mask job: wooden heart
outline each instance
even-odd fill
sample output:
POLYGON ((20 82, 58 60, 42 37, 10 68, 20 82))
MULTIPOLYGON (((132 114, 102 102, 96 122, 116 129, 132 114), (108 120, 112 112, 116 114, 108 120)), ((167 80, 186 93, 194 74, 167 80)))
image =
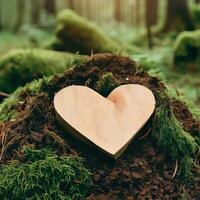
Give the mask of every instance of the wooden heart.
POLYGON ((116 160, 125 150, 138 131, 144 126, 154 111, 155 107, 155 99, 153 93, 147 88, 141 85, 131 84, 120 86, 113 90, 107 98, 102 96, 90 88, 83 86, 69 86, 59 91, 54 98, 54 104, 57 116, 58 122, 72 134, 82 140, 92 143, 111 156, 116 160))

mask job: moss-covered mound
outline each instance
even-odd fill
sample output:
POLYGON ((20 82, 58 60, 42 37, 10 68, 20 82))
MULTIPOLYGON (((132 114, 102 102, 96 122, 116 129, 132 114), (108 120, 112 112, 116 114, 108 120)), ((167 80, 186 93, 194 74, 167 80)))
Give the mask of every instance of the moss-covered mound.
POLYGON ((197 31, 190 31, 192 32, 187 31, 180 34, 177 38, 175 42, 174 53, 174 63, 175 67, 183 70, 194 71, 200 71, 200 30, 195 30, 197 31))
POLYGON ((86 54, 90 55, 92 51, 96 53, 103 52, 114 52, 119 50, 120 48, 118 44, 111 38, 104 33, 101 29, 92 22, 88 21, 84 18, 78 15, 72 11, 70 10, 63 10, 58 14, 57 21, 56 34, 57 38, 55 40, 51 41, 50 47, 56 50, 60 50, 74 52, 78 52, 82 54, 86 54))
POLYGON ((6 163, 21 159, 23 146, 32 146, 37 149, 46 148, 53 149, 57 154, 69 156, 77 155, 85 159, 84 167, 90 170, 92 174, 92 184, 85 183, 88 189, 88 199, 126 199, 133 197, 140 199, 148 195, 151 199, 160 198, 160 199, 171 198, 180 199, 185 191, 184 195, 192 199, 199 197, 200 193, 198 168, 194 166, 198 164, 197 154, 199 147, 200 130, 199 132, 200 121, 195 120, 185 104, 176 99, 169 96, 167 90, 160 80, 147 74, 136 67, 136 63, 129 58, 111 54, 98 54, 93 56, 91 60, 77 65, 63 74, 33 82, 25 87, 19 89, 5 101, 0 106, 0 117, 1 125, 0 130, 2 141, 0 148, 1 150, 1 162, 6 163), (126 152, 116 161, 112 161, 95 148, 77 140, 57 125, 53 103, 54 96, 60 89, 73 84, 87 86, 106 96, 117 86, 129 83, 140 84, 150 88, 154 94, 156 99, 156 108, 155 113, 138 135, 138 136, 129 146, 126 152), (186 179, 192 178, 193 182, 184 184, 182 181, 186 179), (196 179, 191 177, 196 174, 196 179), (175 174, 175 179, 171 180, 175 174))
POLYGON ((61 53, 54 51, 50 50, 32 49, 27 49, 23 50, 19 48, 18 50, 14 50, 10 52, 4 56, 0 59, 0 91, 10 92, 16 89, 17 87, 22 85, 35 79, 43 77, 45 75, 47 76, 55 73, 62 72, 73 65, 73 63, 79 62, 80 60, 85 58, 85 57, 73 54, 67 53, 61 53))

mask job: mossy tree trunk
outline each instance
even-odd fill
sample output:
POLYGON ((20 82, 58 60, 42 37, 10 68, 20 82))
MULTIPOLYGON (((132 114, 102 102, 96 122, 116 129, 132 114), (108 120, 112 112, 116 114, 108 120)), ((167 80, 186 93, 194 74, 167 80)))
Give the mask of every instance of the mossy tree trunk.
POLYGON ((189 10, 188 1, 186 0, 168 0, 167 10, 167 14, 165 23, 163 28, 161 32, 179 31, 188 30, 193 30, 194 28, 194 27, 190 14, 189 10))

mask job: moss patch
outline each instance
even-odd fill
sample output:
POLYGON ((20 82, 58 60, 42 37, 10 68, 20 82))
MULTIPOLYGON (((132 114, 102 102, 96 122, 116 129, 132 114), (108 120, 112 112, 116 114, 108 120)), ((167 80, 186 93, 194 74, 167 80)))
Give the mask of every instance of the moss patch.
POLYGON ((39 150, 34 150, 26 147, 25 152, 22 153, 23 157, 21 163, 3 166, 1 170, 0 181, 0 195, 1 199, 14 199, 18 200, 33 199, 39 199, 43 200, 48 199, 64 199, 62 200, 82 199, 86 196, 88 187, 91 183, 91 175, 89 171, 85 169, 82 163, 82 159, 76 156, 65 156, 59 157, 54 153, 50 151, 45 149, 39 150))

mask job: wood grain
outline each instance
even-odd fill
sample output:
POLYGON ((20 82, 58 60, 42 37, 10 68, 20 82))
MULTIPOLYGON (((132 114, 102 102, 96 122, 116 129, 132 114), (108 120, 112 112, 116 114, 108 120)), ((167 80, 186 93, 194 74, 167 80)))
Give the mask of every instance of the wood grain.
POLYGON ((147 88, 141 85, 129 84, 118 87, 110 93, 110 95, 106 98, 89 88, 84 86, 69 86, 59 91, 54 98, 54 104, 57 115, 58 122, 72 134, 80 139, 95 145, 116 160, 125 150, 134 137, 145 124, 153 113, 155 108, 155 99, 153 93, 147 88))

